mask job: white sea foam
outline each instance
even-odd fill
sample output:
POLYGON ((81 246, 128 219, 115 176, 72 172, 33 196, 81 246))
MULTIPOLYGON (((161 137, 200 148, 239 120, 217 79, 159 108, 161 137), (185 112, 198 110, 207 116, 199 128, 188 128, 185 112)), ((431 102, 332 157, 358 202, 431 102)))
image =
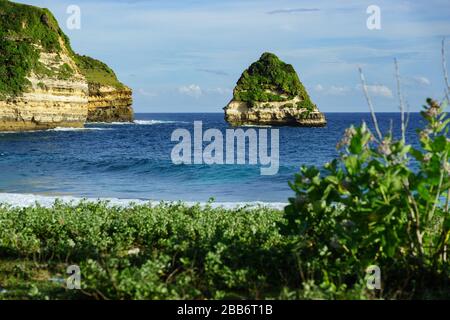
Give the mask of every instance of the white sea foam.
POLYGON ((68 131, 66 132, 75 131, 94 131, 98 130, 99 131, 108 130, 112 130, 111 128, 107 128, 89 127, 83 127, 79 128, 69 127, 57 127, 57 128, 46 130, 48 131, 52 131, 63 132, 68 131))
POLYGON ((183 123, 187 123, 188 122, 178 121, 160 120, 159 120, 136 120, 135 119, 134 124, 139 125, 147 125, 164 124, 183 123))
POLYGON ((24 131, 0 131, 0 134, 17 134, 30 133, 43 132, 43 130, 26 130, 24 131))
POLYGON ((251 124, 245 124, 247 125, 242 125, 239 127, 248 127, 253 128, 251 127, 260 128, 270 128, 273 126, 269 125, 263 125, 253 124, 255 125, 251 124))
POLYGON ((151 125, 164 124, 185 123, 190 123, 188 122, 183 121, 165 120, 135 120, 132 122, 88 122, 85 124, 92 125, 96 124, 105 125, 151 125))
POLYGON ((131 122, 86 122, 86 125, 132 125, 135 123, 131 122))
POLYGON ((99 130, 97 131, 108 130, 113 130, 112 128, 108 128, 90 127, 56 127, 56 128, 44 130, 36 130, 16 131, 0 131, 0 134, 23 134, 32 133, 53 132, 64 132, 83 131, 94 131, 99 130))
MULTIPOLYGON (((38 130, 16 131, 0 131, 0 134, 14 134, 33 133, 47 131, 63 132, 82 131, 90 131, 113 130, 112 128, 96 127, 92 127, 86 126, 88 127, 57 127, 53 129, 43 130, 38 130)), ((159 120, 136 120, 133 122, 113 122, 109 123, 105 122, 91 122, 85 123, 88 125, 148 125, 168 124, 181 123, 190 123, 188 122, 181 121, 159 120)))
MULTIPOLYGON (((130 199, 108 198, 84 198, 69 196, 47 196, 31 194, 0 193, 0 204, 6 204, 15 207, 28 207, 36 205, 36 203, 44 207, 51 207, 57 199, 65 203, 71 203, 76 204, 84 200, 91 202, 102 201, 108 201, 110 205, 126 207, 132 204, 143 205, 147 204, 156 205, 160 203, 160 201, 152 200, 130 199)), ((218 208, 219 207, 229 209, 234 209, 246 207, 253 208, 262 207, 282 210, 288 203, 274 202, 215 202, 210 205, 214 208, 218 208)), ((206 206, 207 202, 201 202, 183 201, 186 205, 191 206, 199 204, 202 206, 206 206)), ((177 201, 164 201, 167 203, 177 203, 177 201)))

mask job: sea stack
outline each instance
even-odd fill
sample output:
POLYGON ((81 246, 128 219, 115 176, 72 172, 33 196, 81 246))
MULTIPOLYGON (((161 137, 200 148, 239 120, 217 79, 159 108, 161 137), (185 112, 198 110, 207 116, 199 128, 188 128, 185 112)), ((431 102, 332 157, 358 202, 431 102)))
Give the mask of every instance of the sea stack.
POLYGON ((47 9, 0 0, 0 131, 38 130, 59 127, 82 127, 85 122, 97 121, 108 122, 133 120, 132 99, 132 91, 120 82, 113 71, 105 64, 90 57, 78 55, 72 50, 69 39, 62 31, 52 13, 47 9))
POLYGON ((233 98, 225 108, 225 120, 233 126, 248 125, 298 126, 313 127, 321 127, 326 125, 326 120, 324 114, 319 111, 317 107, 311 100, 292 65, 284 63, 275 55, 271 53, 263 53, 259 60, 251 64, 249 68, 243 72, 233 92, 233 98))

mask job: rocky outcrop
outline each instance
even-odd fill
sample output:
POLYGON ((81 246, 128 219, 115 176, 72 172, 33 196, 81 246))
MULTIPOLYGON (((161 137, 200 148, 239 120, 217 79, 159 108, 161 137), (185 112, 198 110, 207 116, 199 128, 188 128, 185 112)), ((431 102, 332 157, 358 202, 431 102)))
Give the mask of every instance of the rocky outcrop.
POLYGON ((87 118, 88 88, 88 83, 68 55, 65 49, 58 55, 50 53, 41 52, 39 60, 43 67, 50 68, 57 70, 59 66, 65 64, 69 65, 73 68, 74 72, 69 79, 56 79, 49 76, 33 73, 27 77, 30 85, 26 92, 18 96, 10 97, 0 101, 0 131, 11 131, 34 130, 48 129, 58 127, 82 127, 87 118))
POLYGON ((248 69, 244 71, 238 82, 233 92, 233 98, 228 105, 224 108, 226 121, 233 126, 248 125, 298 126, 313 127, 320 127, 326 125, 326 120, 324 114, 319 111, 316 105, 311 102, 310 98, 298 77, 294 69, 291 65, 286 64, 273 54, 269 53, 264 53, 259 60, 251 65, 248 69))
POLYGON ((99 84, 93 83, 89 85, 88 111, 87 120, 89 122, 129 122, 133 121, 134 117, 132 106, 132 90, 125 86, 121 88, 117 88, 112 86, 103 86, 99 84))
POLYGON ((44 89, 37 87, 19 97, 8 99, 0 102, 0 131, 12 131, 35 130, 49 129, 59 127, 83 127, 87 116, 87 103, 88 99, 87 90, 87 84, 84 82, 63 82, 53 83, 46 81, 42 83, 46 86, 44 89))
POLYGON ((232 100, 225 109, 225 120, 233 126, 250 125, 292 126, 315 127, 326 126, 326 120, 323 114, 316 109, 310 111, 306 109, 301 109, 294 107, 292 102, 297 101, 296 99, 282 103, 277 102, 267 103, 260 103, 250 108, 246 102, 232 100))
POLYGON ((86 121, 94 122, 133 121, 132 99, 132 91, 117 80, 113 71, 102 62, 85 56, 80 56, 73 52, 68 39, 60 29, 56 20, 48 10, 6 1, 0 1, 0 73, 5 76, 0 77, 0 131, 15 131, 48 129, 58 127, 82 127, 86 121))

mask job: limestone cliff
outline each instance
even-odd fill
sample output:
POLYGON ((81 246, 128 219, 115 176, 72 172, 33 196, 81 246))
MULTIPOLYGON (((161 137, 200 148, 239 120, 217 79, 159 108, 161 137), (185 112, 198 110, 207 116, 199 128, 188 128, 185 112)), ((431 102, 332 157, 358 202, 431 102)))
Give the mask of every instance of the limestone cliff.
POLYGON ((324 114, 319 111, 316 105, 311 102, 310 98, 292 66, 283 62, 276 56, 270 53, 264 53, 259 60, 251 65, 242 75, 238 81, 233 93, 233 98, 225 108, 225 120, 232 125, 236 126, 243 125, 278 125, 301 126, 317 127, 326 125, 326 120, 324 114))
POLYGON ((262 125, 285 126, 321 127, 326 125, 326 120, 324 115, 319 111, 316 108, 311 111, 305 109, 289 106, 299 100, 297 98, 284 102, 271 102, 266 105, 263 103, 258 103, 250 108, 246 102, 232 100, 227 106, 225 110, 226 113, 225 120, 232 125, 236 126, 243 125, 262 125))
POLYGON ((94 83, 89 83, 88 114, 87 121, 92 122, 128 122, 133 120, 132 97, 132 92, 130 88, 124 86, 123 88, 117 88, 110 86, 105 86, 94 83))
POLYGON ((59 127, 82 127, 86 121, 131 121, 133 118, 131 90, 118 81, 113 71, 97 60, 75 54, 66 35, 62 32, 56 20, 49 10, 2 0, 0 0, 0 131, 35 130, 59 127))
POLYGON ((88 101, 88 109, 87 122, 128 122, 133 121, 134 116, 132 107, 132 90, 118 81, 114 72, 107 65, 100 61, 90 57, 77 55, 76 57, 79 66, 82 72, 86 77, 88 81, 88 90, 89 94, 88 101))
POLYGON ((29 83, 26 91, 19 95, 4 96, 0 101, 0 131, 31 130, 36 130, 53 128, 58 127, 82 127, 87 118, 88 88, 88 84, 83 76, 74 64, 65 49, 58 54, 54 53, 41 52, 39 58, 39 63, 41 63, 41 68, 54 68, 55 72, 54 76, 32 72, 26 78, 29 83), (59 73, 58 71, 61 64, 67 64, 74 70, 73 74, 67 79, 58 78, 59 73))

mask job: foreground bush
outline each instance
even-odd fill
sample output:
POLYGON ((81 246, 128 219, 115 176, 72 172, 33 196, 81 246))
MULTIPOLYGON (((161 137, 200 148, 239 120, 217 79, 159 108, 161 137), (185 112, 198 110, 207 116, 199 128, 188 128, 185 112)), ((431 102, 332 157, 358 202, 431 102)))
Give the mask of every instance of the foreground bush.
MULTIPOLYGON (((129 208, 111 207, 103 203, 84 203, 74 206, 57 202, 52 208, 37 207, 14 209, 0 206, 0 265, 7 260, 32 261, 31 267, 44 263, 51 269, 53 264, 59 265, 59 277, 66 279, 65 268, 73 263, 80 266, 82 275, 82 296, 97 298, 132 299, 195 298, 258 298, 277 297, 284 286, 291 286, 289 273, 293 273, 289 244, 279 232, 278 224, 285 224, 281 211, 260 208, 252 209, 230 210, 163 204, 154 207, 146 206, 134 206, 129 208)), ((15 289, 4 284, 7 279, 0 277, 0 285, 11 291, 15 289)))
POLYGON ((419 134, 421 150, 415 150, 402 139, 395 140, 391 133, 384 137, 372 135, 365 124, 358 128, 349 128, 339 146, 343 151, 340 158, 329 163, 321 170, 314 167, 303 167, 291 185, 296 194, 286 209, 289 227, 287 232, 296 237, 298 242, 295 252, 298 256, 302 282, 315 281, 325 287, 342 290, 364 282, 364 270, 371 265, 380 266, 382 277, 383 297, 396 298, 408 298, 440 293, 448 297, 450 285, 449 245, 450 229, 449 200, 450 178, 450 165, 449 161, 450 143, 448 136, 450 120, 435 101, 428 100, 428 105, 422 113, 427 125, 419 134))

